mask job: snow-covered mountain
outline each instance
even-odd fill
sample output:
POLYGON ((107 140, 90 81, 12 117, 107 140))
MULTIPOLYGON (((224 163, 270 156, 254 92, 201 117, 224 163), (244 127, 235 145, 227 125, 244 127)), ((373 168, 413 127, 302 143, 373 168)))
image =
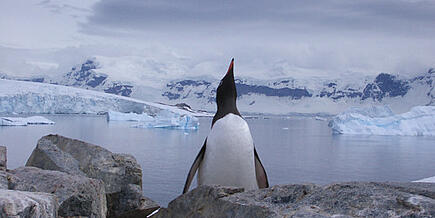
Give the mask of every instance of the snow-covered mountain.
MULTIPOLYGON (((424 74, 411 78, 401 78, 397 76, 385 73, 381 73, 374 78, 362 78, 355 81, 348 79, 328 79, 314 78, 310 80, 297 80, 289 78, 267 81, 258 81, 246 79, 235 79, 239 97, 238 104, 242 111, 257 112, 285 113, 289 112, 310 113, 338 113, 351 106, 374 105, 379 105, 384 104, 388 105, 396 112, 403 112, 409 110, 412 106, 421 105, 435 105, 435 71, 431 69, 424 74)), ((178 80, 170 82, 166 85, 163 95, 170 101, 182 101, 194 105, 206 105, 214 103, 214 98, 218 81, 194 80, 178 80)))
MULTIPOLYGON (((435 71, 431 69, 425 73, 411 78, 402 78, 396 75, 382 73, 373 78, 368 77, 360 78, 344 78, 336 79, 314 78, 302 80, 288 78, 266 81, 238 78, 236 82, 239 97, 238 102, 239 107, 242 111, 253 112, 286 113, 292 112, 305 113, 330 113, 334 114, 342 111, 351 106, 378 105, 388 105, 396 112, 404 112, 417 105, 435 105, 435 71)), ((169 102, 185 102, 197 107, 214 105, 215 94, 219 81, 199 80, 176 80, 168 83, 162 94, 169 102)))
MULTIPOLYGON (((421 74, 410 78, 386 73, 381 73, 374 77, 364 76, 357 76, 338 78, 325 78, 315 77, 303 79, 285 78, 262 80, 236 77, 236 84, 238 92, 238 105, 240 110, 244 112, 283 114, 292 112, 303 113, 329 113, 336 114, 351 106, 376 105, 389 105, 394 112, 404 112, 417 105, 435 105, 435 70, 431 69, 421 74)), ((142 63, 138 65, 136 61, 131 61, 121 60, 121 65, 112 64, 114 60, 101 57, 96 57, 87 60, 83 63, 73 67, 70 71, 57 77, 11 78, 6 75, 0 76, 5 78, 57 84, 93 90, 150 101, 172 104, 185 103, 197 109, 202 109, 211 111, 215 110, 215 100, 216 89, 219 83, 218 79, 200 77, 180 78, 185 77, 183 73, 179 76, 175 74, 161 75, 158 69, 150 69, 150 63, 142 63)), ((165 70, 170 70, 172 66, 163 66, 165 70)))

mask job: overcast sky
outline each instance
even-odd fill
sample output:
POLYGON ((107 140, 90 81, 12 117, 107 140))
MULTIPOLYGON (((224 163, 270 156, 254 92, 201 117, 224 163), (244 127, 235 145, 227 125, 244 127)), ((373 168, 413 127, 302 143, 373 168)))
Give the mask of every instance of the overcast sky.
MULTIPOLYGON (((205 74, 225 67, 231 58, 235 57, 243 75, 256 77, 321 76, 348 74, 374 74, 382 72, 405 74, 420 72, 435 66, 435 1, 403 0, 351 0, 347 1, 331 0, 281 0, 271 1, 243 0, 239 1, 171 0, 100 0, 43 0, 1 0, 0 7, 0 53, 2 59, 0 69, 9 73, 18 73, 29 70, 18 63, 35 61, 47 64, 47 69, 51 66, 71 64, 85 57, 94 55, 109 56, 141 56, 154 59, 160 62, 177 61, 205 74)), ((55 67, 51 70, 61 70, 55 67)))

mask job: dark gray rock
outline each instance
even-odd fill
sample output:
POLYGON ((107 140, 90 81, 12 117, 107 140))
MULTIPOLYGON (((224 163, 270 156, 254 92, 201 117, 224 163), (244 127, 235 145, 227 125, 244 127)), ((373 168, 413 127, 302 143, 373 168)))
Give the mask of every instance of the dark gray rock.
POLYGON ((0 189, 12 189, 12 185, 13 186, 15 181, 17 181, 17 177, 10 173, 10 171, 0 171, 0 189))
POLYGON ((163 208, 154 216, 159 217, 431 217, 435 216, 435 184, 427 183, 383 183, 361 182, 351 182, 320 186, 311 184, 279 185, 270 188, 245 192, 236 188, 216 186, 201 186, 184 195, 172 201, 167 208, 163 208))
POLYGON ((123 187, 128 184, 134 184, 142 186, 142 172, 140 166, 133 156, 125 154, 115 154, 99 146, 57 135, 49 135, 41 138, 28 160, 25 166, 32 166, 44 169, 55 170, 73 174, 82 174, 92 178, 101 179, 105 183, 106 193, 111 193, 120 192, 123 187))
POLYGON ((5 171, 7 168, 7 148, 4 146, 0 146, 0 171, 5 171))
POLYGON ((26 218, 30 217, 35 218, 57 218, 58 203, 55 195, 49 194, 48 193, 30 192, 7 190, 0 190, 0 217, 7 217, 26 218))
POLYGON ((85 142, 68 138, 58 135, 49 135, 41 138, 38 142, 37 146, 32 153, 25 166, 33 166, 45 169, 56 170, 72 174, 85 175, 88 177, 103 180, 107 197, 107 203, 109 211, 109 216, 118 216, 125 213, 142 211, 144 213, 154 208, 158 205, 151 200, 144 197, 142 193, 142 171, 140 166, 132 155, 113 153, 99 146, 90 144, 85 142), (118 202, 129 202, 119 206, 118 202))
POLYGON ((107 212, 106 197, 103 182, 98 180, 79 175, 73 175, 58 171, 44 170, 34 167, 22 167, 9 171, 14 177, 9 180, 9 188, 15 190, 35 192, 43 192, 53 194, 57 196, 59 203, 59 207, 58 212, 60 216, 65 217, 77 216, 94 217, 106 217, 107 212))
POLYGON ((57 146, 53 146, 52 141, 44 137, 38 141, 37 147, 33 151, 31 155, 27 161, 26 166, 32 166, 47 170, 52 170, 64 172, 71 174, 86 175, 80 170, 79 161, 73 158, 70 154, 63 151, 57 146))
POLYGON ((8 189, 8 182, 7 175, 5 171, 0 171, 0 189, 8 189))
MULTIPOLYGON (((226 199, 230 196, 243 193, 243 188, 216 186, 201 186, 177 198, 168 204, 168 208, 162 208, 154 217, 190 217, 194 218, 207 217, 270 217, 274 215, 273 211, 269 210, 268 208, 251 205, 247 205, 243 203, 235 203, 226 199)), ((254 200, 248 198, 245 200, 254 200)))
POLYGON ((155 210, 160 206, 150 199, 143 196, 141 189, 138 185, 129 184, 122 189, 122 191, 107 195, 108 201, 109 212, 108 217, 127 217, 131 218, 140 217, 145 217, 155 210))

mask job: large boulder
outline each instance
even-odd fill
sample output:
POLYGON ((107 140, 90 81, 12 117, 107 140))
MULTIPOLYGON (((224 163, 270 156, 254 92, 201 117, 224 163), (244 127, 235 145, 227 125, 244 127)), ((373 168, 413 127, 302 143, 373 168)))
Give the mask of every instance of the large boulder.
POLYGON ((74 158, 68 153, 65 152, 58 147, 53 145, 52 141, 48 139, 50 137, 45 137, 41 138, 38 142, 37 147, 33 151, 31 155, 27 161, 26 166, 32 166, 37 167, 42 169, 59 171, 64 172, 71 174, 87 175, 81 171, 79 161, 74 158))
POLYGON ((131 185, 131 184, 124 187, 121 192, 113 193, 115 194, 108 195, 108 202, 111 202, 107 205, 111 210, 108 211, 125 211, 124 213, 110 214, 108 216, 114 217, 143 218, 145 217, 160 207, 155 202, 150 199, 143 196, 141 191, 137 185, 131 185))
POLYGON ((58 209, 58 203, 55 195, 50 194, 46 193, 32 192, 17 191, 11 190, 4 190, 0 189, 0 217, 8 217, 25 218, 29 217, 36 218, 56 218, 58 209))
POLYGON ((68 217, 77 216, 103 218, 106 217, 107 212, 106 197, 103 182, 98 180, 79 175, 73 175, 58 171, 44 170, 34 167, 21 167, 10 171, 13 176, 9 177, 9 188, 15 190, 34 192, 41 192, 50 193, 56 195, 59 203, 58 214, 63 217, 68 217))
POLYGON ((143 196, 142 189, 142 169, 133 156, 126 154, 119 154, 113 153, 99 146, 57 135, 49 135, 41 138, 28 160, 25 166, 32 166, 44 169, 55 170, 72 174, 85 175, 91 178, 99 179, 104 182, 107 197, 108 215, 110 217, 122 216, 133 213, 145 214, 159 207, 155 202, 143 196), (117 202, 128 202, 121 205, 117 202))
POLYGON ((435 217, 435 184, 425 183, 384 183, 362 182, 350 182, 333 184, 322 186, 310 184, 279 185, 269 188, 244 192, 240 188, 216 186, 201 186, 171 201, 167 208, 162 208, 154 217, 283 217, 435 217))

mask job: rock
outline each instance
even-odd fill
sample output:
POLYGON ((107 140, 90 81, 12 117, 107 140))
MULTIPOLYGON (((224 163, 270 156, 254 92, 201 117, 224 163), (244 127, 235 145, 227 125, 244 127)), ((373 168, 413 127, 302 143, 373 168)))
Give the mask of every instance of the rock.
POLYGON ((4 171, 0 171, 0 189, 8 189, 8 181, 7 177, 8 179, 6 172, 4 171))
POLYGON ((431 217, 435 216, 435 184, 427 183, 384 183, 362 182, 349 182, 320 186, 311 184, 277 185, 269 188, 244 192, 237 188, 217 186, 201 186, 177 198, 170 203, 167 208, 162 208, 154 217, 431 217))
POLYGON ((102 181, 79 175, 73 175, 58 171, 44 170, 34 167, 22 167, 9 171, 14 177, 9 180, 9 188, 11 189, 23 191, 51 193, 57 196, 59 203, 58 215, 64 217, 78 216, 91 217, 106 217, 107 210, 104 186, 102 181))
POLYGON ((45 169, 56 170, 72 174, 86 175, 87 177, 103 180, 107 197, 107 203, 109 211, 109 216, 119 216, 131 212, 138 213, 139 210, 145 214, 150 209, 156 207, 156 203, 144 197, 142 193, 142 171, 140 166, 132 155, 113 153, 99 146, 90 144, 85 142, 68 138, 58 135, 49 135, 41 138, 38 142, 37 146, 32 153, 25 166, 33 166, 45 169), (118 202, 129 202, 124 205, 118 205, 118 202))
POLYGON ((58 203, 55 195, 49 194, 48 193, 30 192, 7 190, 0 190, 0 217, 16 217, 25 218, 29 217, 40 218, 57 218, 58 203))
POLYGON ((11 176, 11 174, 5 171, 0 171, 0 189, 8 189, 9 185, 9 180, 11 176))
POLYGON ((0 146, 0 171, 5 171, 7 168, 7 148, 4 146, 0 146))
MULTIPOLYGON (((177 198, 168 204, 168 208, 163 208, 154 216, 159 217, 233 217, 270 217, 275 214, 267 208, 251 205, 240 204, 229 201, 226 199, 230 196, 244 193, 244 188, 226 187, 214 185, 215 186, 201 186, 177 198)), ((254 199, 246 198, 250 200, 254 201, 254 199)))
POLYGON ((52 141, 44 137, 38 141, 37 147, 33 151, 31 155, 27 161, 26 166, 32 166, 47 170, 54 170, 64 172, 71 174, 86 175, 80 170, 79 161, 73 158, 70 154, 63 151, 59 148, 57 146, 53 146, 52 141))
POLYGON ((114 212, 116 213, 109 214, 109 217, 127 217, 131 218, 140 217, 142 218, 153 212, 155 210, 160 206, 150 199, 143 196, 141 189, 138 185, 129 184, 123 188, 121 192, 119 192, 107 195, 110 203, 108 206, 110 211, 114 212), (119 212, 121 211, 127 211, 125 212, 119 212), (140 199, 139 201, 136 199, 140 199))

